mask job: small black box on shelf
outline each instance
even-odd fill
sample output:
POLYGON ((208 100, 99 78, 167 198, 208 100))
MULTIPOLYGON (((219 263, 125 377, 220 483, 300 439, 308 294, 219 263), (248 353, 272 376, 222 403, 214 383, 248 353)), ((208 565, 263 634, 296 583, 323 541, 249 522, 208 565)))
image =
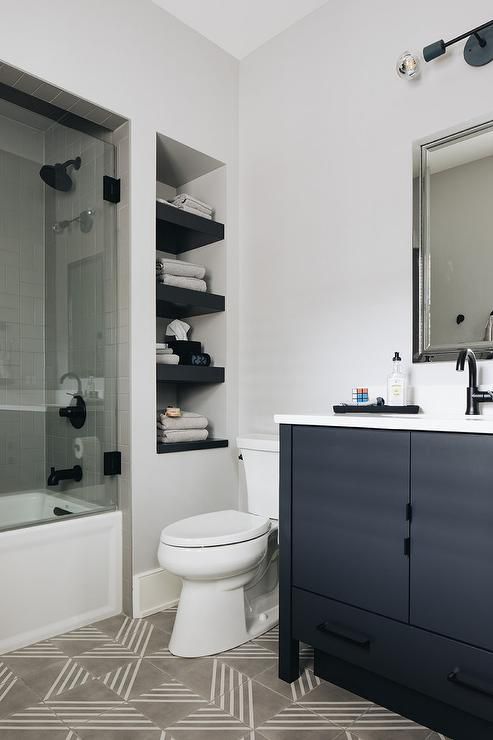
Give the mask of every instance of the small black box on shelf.
POLYGON ((180 356, 180 352, 187 353, 202 353, 202 345, 200 341, 178 340, 173 336, 165 336, 164 340, 174 352, 180 356))

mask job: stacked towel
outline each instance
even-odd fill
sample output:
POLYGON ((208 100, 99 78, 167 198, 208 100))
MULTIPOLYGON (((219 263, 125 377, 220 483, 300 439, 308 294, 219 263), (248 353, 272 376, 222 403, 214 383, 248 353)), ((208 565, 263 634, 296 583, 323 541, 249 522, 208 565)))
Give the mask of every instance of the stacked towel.
POLYGON ((204 266, 177 260, 171 260, 157 257, 156 262, 156 274, 158 281, 164 284, 188 289, 203 292, 207 291, 207 284, 203 279, 206 271, 204 266))
POLYGON ((208 438, 208 419, 202 415, 190 412, 182 412, 181 417, 174 418, 166 416, 165 413, 158 414, 157 423, 157 442, 166 444, 180 442, 186 442, 203 441, 208 438))
POLYGON ((156 343, 156 364, 170 364, 174 365, 179 364, 179 356, 173 353, 172 348, 168 347, 168 345, 164 343, 156 343))
POLYGON ((214 214, 214 209, 209 205, 188 194, 181 194, 174 198, 171 202, 172 205, 178 208, 194 214, 208 219, 212 219, 214 214))

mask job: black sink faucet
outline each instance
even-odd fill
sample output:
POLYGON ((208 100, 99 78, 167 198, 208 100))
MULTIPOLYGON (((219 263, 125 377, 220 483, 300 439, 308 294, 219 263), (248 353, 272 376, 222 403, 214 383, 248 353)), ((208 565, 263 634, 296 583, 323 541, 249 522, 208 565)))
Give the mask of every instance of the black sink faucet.
POLYGON ((82 469, 80 465, 76 465, 72 468, 68 469, 57 470, 52 466, 47 482, 47 486, 53 486, 58 485, 59 482, 63 480, 73 480, 79 482, 82 478, 82 469))
POLYGON ((469 371, 469 384, 466 390, 466 415, 480 415, 480 410, 479 403, 493 402, 493 392, 489 391, 481 391, 478 389, 477 372, 477 361, 474 352, 469 348, 461 351, 457 357, 456 371, 464 371, 465 363, 467 358, 469 371))

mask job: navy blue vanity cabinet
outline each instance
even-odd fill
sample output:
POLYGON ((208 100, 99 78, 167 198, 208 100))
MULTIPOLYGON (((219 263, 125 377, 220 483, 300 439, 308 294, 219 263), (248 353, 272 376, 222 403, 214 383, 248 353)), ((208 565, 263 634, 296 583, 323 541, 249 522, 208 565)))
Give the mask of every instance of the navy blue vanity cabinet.
POLYGON ((410 621, 413 625, 493 651, 493 437, 486 435, 421 432, 412 434, 411 492, 413 512, 412 524, 411 597, 410 621))
POLYGON ((279 676, 289 682, 299 677, 299 641, 313 645, 315 674, 455 740, 493 740, 493 435, 292 425, 280 425, 280 611, 279 676))
POLYGON ((293 585, 364 609, 400 620, 408 620, 409 598, 409 560, 405 551, 408 532, 406 509, 409 499, 410 436, 408 432, 380 430, 306 427, 293 427, 293 480, 292 491, 293 585))

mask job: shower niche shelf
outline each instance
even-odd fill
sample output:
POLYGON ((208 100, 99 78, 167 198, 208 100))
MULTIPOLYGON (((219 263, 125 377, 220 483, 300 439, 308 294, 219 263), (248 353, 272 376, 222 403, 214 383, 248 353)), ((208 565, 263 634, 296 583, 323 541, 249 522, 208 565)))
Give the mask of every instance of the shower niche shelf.
POLYGON ((220 448, 228 447, 228 440, 222 439, 209 439, 199 442, 188 442, 164 444, 158 443, 157 448, 158 454, 164 454, 174 452, 179 452, 196 450, 220 448))
POLYGON ((224 296, 203 292, 170 286, 157 282, 156 287, 156 313, 158 317, 173 319, 178 318, 184 318, 225 311, 225 300, 224 296))
POLYGON ((157 249, 168 253, 178 254, 220 241, 224 239, 224 224, 187 212, 156 200, 156 243, 157 249))
MULTIPOLYGON (((218 291, 223 292, 223 283, 226 275, 225 224, 177 208, 165 202, 182 193, 189 193, 214 206, 223 221, 226 207, 226 167, 224 163, 159 133, 157 137, 156 198, 155 204, 157 257, 162 253, 206 267, 206 281, 217 278, 218 291), (187 255, 192 250, 200 250, 187 255)), ((156 363, 156 406, 158 413, 168 406, 177 406, 183 410, 201 414, 209 420, 209 436, 205 441, 165 443, 157 441, 157 454, 224 448, 228 447, 227 431, 225 368, 218 366, 167 365, 156 363)), ((227 326, 225 319, 225 296, 168 285, 156 281, 156 342, 166 341, 167 324, 174 319, 183 319, 192 327, 189 339, 200 341, 203 351, 212 353, 219 365, 226 356, 227 326)))
POLYGON ((179 383, 206 383, 214 384, 223 383, 225 378, 225 371, 223 367, 210 366, 208 367, 185 365, 171 365, 157 364, 156 369, 158 382, 179 383))

